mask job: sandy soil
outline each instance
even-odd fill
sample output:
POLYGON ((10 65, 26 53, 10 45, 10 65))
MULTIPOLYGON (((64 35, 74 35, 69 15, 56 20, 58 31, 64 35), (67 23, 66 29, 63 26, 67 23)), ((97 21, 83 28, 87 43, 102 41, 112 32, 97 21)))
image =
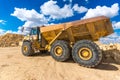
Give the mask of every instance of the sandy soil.
POLYGON ((82 67, 75 63, 74 62, 72 59, 67 61, 68 62, 58 62, 51 58, 52 57, 48 54, 41 54, 30 57, 24 57, 20 51, 20 47, 15 47, 13 48, 0 48, 0 80, 120 80, 120 65, 113 63, 105 63, 105 62, 100 65, 96 68, 88 68, 82 67))

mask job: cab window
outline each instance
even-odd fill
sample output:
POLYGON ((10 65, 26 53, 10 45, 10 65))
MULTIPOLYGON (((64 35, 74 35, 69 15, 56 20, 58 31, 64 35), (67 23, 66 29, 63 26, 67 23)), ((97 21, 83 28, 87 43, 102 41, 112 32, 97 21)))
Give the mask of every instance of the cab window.
POLYGON ((37 35, 37 29, 32 29, 30 35, 37 35))

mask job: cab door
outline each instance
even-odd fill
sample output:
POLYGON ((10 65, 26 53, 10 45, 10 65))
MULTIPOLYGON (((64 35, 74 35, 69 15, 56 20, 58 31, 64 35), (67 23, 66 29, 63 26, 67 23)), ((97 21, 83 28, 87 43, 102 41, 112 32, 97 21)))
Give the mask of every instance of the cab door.
POLYGON ((41 46, 40 41, 41 40, 40 37, 41 37, 40 33, 39 28, 35 27, 37 28, 32 28, 30 34, 32 40, 32 44, 34 48, 34 49, 39 50, 40 48, 40 44, 41 46))
POLYGON ((38 40, 38 34, 37 36, 38 33, 37 28, 32 28, 30 34, 30 35, 33 41, 34 40, 38 40))

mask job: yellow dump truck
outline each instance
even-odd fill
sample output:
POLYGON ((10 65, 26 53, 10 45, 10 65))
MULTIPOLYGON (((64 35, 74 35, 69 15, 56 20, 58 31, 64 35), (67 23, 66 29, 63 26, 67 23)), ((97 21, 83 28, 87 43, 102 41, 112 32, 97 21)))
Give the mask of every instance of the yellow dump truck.
POLYGON ((98 65, 101 62, 102 58, 102 53, 99 47, 94 41, 98 41, 101 37, 104 37, 112 33, 113 33, 113 29, 111 24, 110 19, 104 16, 100 16, 98 17, 97 17, 81 20, 65 23, 61 24, 46 26, 41 26, 32 28, 29 35, 24 38, 22 47, 22 51, 23 55, 27 56, 31 56, 32 55, 36 52, 38 51, 43 52, 48 51, 53 58, 58 61, 64 61, 68 60, 71 55, 74 61, 82 66, 87 67, 94 67, 98 65))

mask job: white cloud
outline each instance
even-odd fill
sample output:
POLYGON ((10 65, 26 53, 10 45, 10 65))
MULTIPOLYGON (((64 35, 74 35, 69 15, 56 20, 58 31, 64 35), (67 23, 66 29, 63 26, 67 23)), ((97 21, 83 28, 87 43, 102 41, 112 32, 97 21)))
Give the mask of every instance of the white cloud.
POLYGON ((72 0, 70 0, 68 1, 72 3, 72 0))
POLYGON ((57 5, 57 1, 53 1, 51 0, 47 2, 46 2, 40 7, 41 11, 41 13, 43 13, 45 15, 50 16, 50 18, 55 19, 60 19, 69 17, 73 16, 73 10, 72 10, 70 5, 66 5, 65 3, 64 7, 60 8, 61 7, 57 5))
POLYGON ((5 32, 5 30, 1 29, 0 30, 0 35, 4 34, 5 32))
MULTIPOLYGON (((23 27, 28 28, 36 26, 40 26, 48 23, 47 17, 46 19, 44 15, 37 12, 33 9, 32 10, 28 10, 25 8, 15 8, 15 10, 11 15, 16 17, 22 21, 25 21, 24 25, 21 26, 25 26, 23 27)), ((25 31, 25 33, 27 32, 29 31, 25 31)), ((26 30, 28 30, 27 28, 26 30)), ((18 32, 19 32, 19 31, 18 30, 18 32)))
POLYGON ((5 31, 5 34, 9 33, 16 34, 20 34, 18 32, 10 30, 5 31))
POLYGON ((19 34, 19 33, 15 31, 9 30, 0 29, 0 35, 5 35, 3 34, 10 33, 19 34))
POLYGON ((83 18, 81 19, 84 19, 94 17, 103 15, 111 18, 118 15, 119 8, 119 4, 117 3, 113 4, 111 7, 103 6, 98 6, 94 9, 90 8, 83 18))
POLYGON ((71 4, 72 2, 72 0, 63 0, 64 2, 69 1, 71 4))
POLYGON ((104 38, 101 38, 100 41, 105 44, 116 43, 120 43, 120 37, 115 31, 114 33, 104 38))
POLYGON ((84 0, 87 2, 88 2, 88 0, 84 0))
POLYGON ((79 12, 77 13, 82 13, 87 12, 88 9, 86 7, 82 6, 79 7, 78 4, 76 4, 73 6, 73 10, 79 12))
POLYGON ((4 20, 0 20, 0 24, 5 24, 7 22, 4 20))
POLYGON ((116 29, 120 29, 120 22, 118 22, 114 21, 112 24, 113 28, 116 29))
POLYGON ((47 20, 44 16, 44 15, 37 12, 33 9, 31 10, 26 10, 26 8, 15 8, 14 14, 13 12, 11 15, 16 17, 22 21, 26 21, 25 22, 24 26, 28 27, 29 26, 33 26, 34 25, 35 26, 42 25, 47 23, 47 20))

